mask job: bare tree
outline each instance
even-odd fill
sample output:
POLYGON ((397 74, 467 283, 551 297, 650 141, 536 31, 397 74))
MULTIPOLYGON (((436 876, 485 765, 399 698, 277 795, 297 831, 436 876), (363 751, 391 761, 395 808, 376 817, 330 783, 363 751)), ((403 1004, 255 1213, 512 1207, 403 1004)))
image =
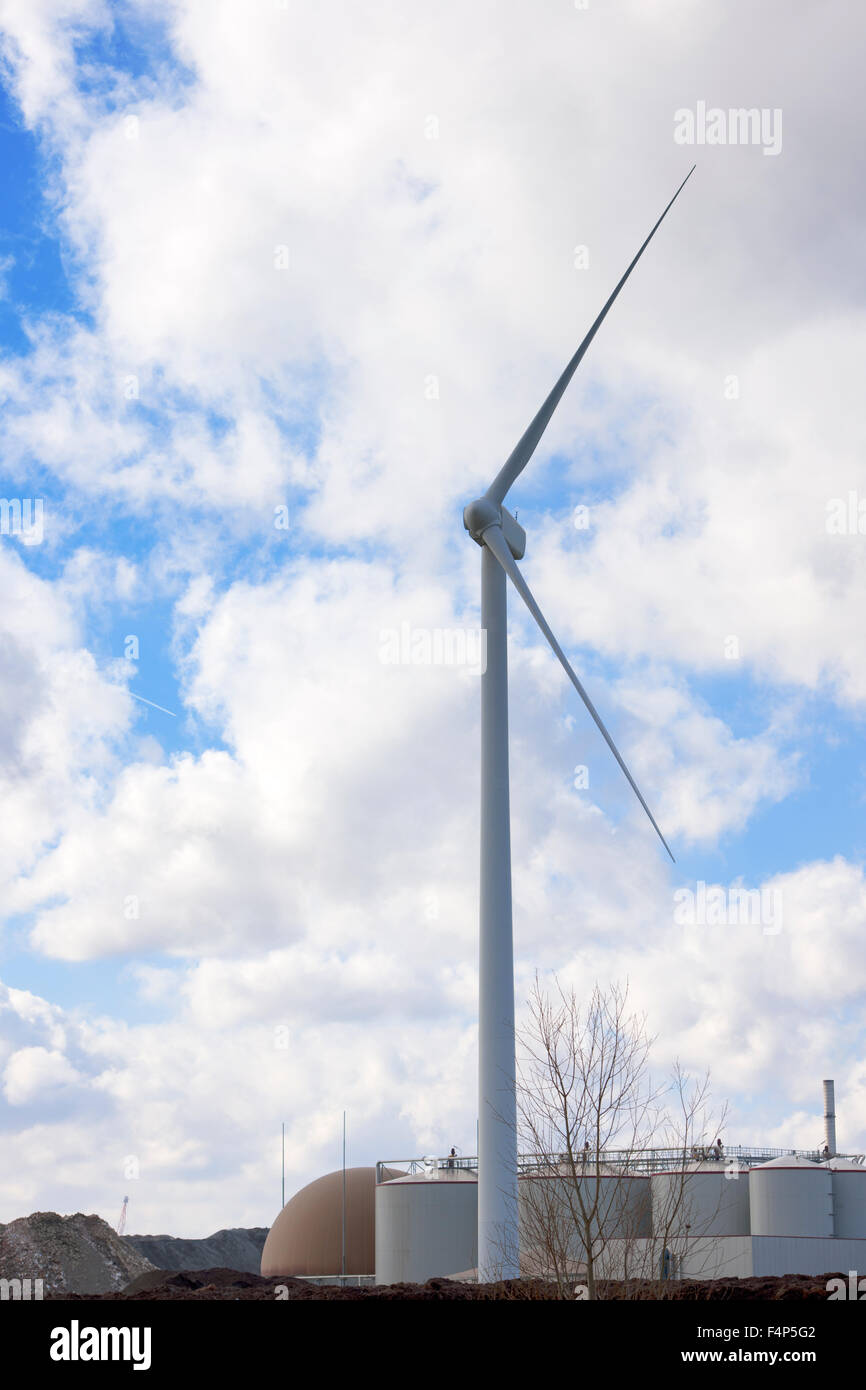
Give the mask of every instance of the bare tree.
POLYGON ((656 1174, 653 1191, 653 1219, 652 1240, 640 1249, 640 1280, 654 1283, 656 1297, 663 1297, 670 1287, 670 1280, 679 1276, 687 1266, 689 1277, 714 1277, 724 1271, 718 1242, 712 1239, 712 1229, 724 1203, 724 1179, 747 1181, 747 1175, 735 1160, 730 1164, 711 1137, 724 1129, 727 1107, 716 1113, 712 1105, 709 1072, 692 1079, 676 1061, 664 1111, 657 1127, 656 1146, 671 1156, 665 1171, 656 1174), (709 1177, 710 1193, 702 1186, 709 1177))
POLYGON ((706 1222, 706 1203, 690 1222, 687 1165, 706 1143, 708 1079, 694 1086, 677 1066, 672 1085, 657 1088, 649 1073, 649 1055, 654 1039, 648 1034, 645 1017, 629 1010, 628 986, 595 987, 586 1005, 557 980, 552 995, 544 994, 537 979, 529 1001, 529 1021, 519 1034, 517 1102, 519 1146, 524 1155, 520 1191, 522 1271, 554 1281, 560 1297, 601 1297, 607 1280, 616 1279, 619 1297, 653 1282, 657 1296, 664 1296, 666 1280, 678 1270, 701 1221, 706 1222), (663 1187, 663 1209, 654 1229, 650 1179, 654 1153, 661 1147, 671 1155, 672 1179, 663 1187))
POLYGON ((597 1267, 609 1239, 649 1234, 648 1195, 625 1164, 611 1165, 610 1151, 634 1151, 647 1147, 659 1098, 649 1081, 648 1056, 653 1039, 647 1034, 645 1018, 628 1011, 628 989, 614 985, 605 993, 596 985, 586 1006, 581 1006, 572 987, 565 989, 557 979, 553 996, 543 994, 537 978, 529 1002, 529 1023, 521 1030, 518 1075, 518 1119, 520 1147, 534 1155, 521 1185, 521 1239, 530 1272, 543 1272, 556 1281, 561 1294, 572 1298, 575 1282, 584 1282, 589 1299, 597 1297, 597 1267))

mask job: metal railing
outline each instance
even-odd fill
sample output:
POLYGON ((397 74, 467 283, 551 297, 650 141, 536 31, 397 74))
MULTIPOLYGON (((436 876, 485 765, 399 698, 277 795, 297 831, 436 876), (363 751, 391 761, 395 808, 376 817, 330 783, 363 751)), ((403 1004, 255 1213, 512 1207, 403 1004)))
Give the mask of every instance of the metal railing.
POLYGON ((382 1175, 390 1169, 392 1177, 395 1171, 401 1176, 432 1177, 434 1172, 438 1175, 439 1170, 454 1173, 460 1170, 477 1171, 477 1156, 449 1156, 443 1157, 427 1157, 378 1161, 376 1165, 376 1184, 389 1180, 382 1175))
MULTIPOLYGON (((640 1174, 650 1174, 697 1161, 728 1163, 735 1161, 742 1167, 750 1168, 780 1157, 790 1157, 820 1163, 827 1157, 821 1149, 801 1150, 754 1146, 726 1146, 719 1151, 715 1146, 696 1145, 685 1148, 663 1148, 640 1150, 578 1150, 571 1158, 564 1153, 518 1155, 518 1175, 525 1176, 558 1170, 572 1162, 577 1167, 595 1168, 600 1165, 640 1174)), ((402 1175, 430 1178, 455 1174, 460 1170, 477 1171, 477 1156, 449 1156, 443 1157, 433 1156, 378 1161, 376 1165, 376 1184, 389 1180, 384 1175, 387 1169, 402 1175)), ((836 1154, 862 1164, 866 1163, 864 1154, 836 1154)))

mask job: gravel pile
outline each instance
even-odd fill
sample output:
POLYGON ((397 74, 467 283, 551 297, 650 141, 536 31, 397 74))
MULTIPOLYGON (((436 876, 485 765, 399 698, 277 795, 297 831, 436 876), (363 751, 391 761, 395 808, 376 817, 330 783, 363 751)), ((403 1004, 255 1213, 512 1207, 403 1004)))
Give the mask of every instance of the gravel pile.
POLYGON ((227 1228, 201 1239, 185 1239, 162 1235, 130 1235, 123 1239, 158 1270, 199 1270, 220 1267, 260 1274, 262 1249, 268 1234, 268 1228, 227 1228))
POLYGON ((70 1293, 98 1295, 120 1290, 140 1275, 153 1270, 153 1264, 122 1239, 101 1217, 79 1213, 64 1217, 52 1212, 39 1212, 0 1226, 0 1278, 42 1279, 44 1296, 63 1296, 70 1293))

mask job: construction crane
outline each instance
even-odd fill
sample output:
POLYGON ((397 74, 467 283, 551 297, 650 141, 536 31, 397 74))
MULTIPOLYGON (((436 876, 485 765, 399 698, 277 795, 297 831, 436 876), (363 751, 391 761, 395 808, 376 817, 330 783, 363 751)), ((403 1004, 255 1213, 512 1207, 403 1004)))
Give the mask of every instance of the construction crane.
POLYGON ((123 1200, 122 1208, 116 1229, 118 1236, 124 1236, 125 1230, 129 1198, 126 1195, 123 1200))

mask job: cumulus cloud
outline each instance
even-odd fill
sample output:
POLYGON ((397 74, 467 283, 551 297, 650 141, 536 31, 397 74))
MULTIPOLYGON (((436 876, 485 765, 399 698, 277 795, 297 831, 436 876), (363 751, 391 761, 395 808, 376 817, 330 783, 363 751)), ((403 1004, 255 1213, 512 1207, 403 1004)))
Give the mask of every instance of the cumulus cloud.
POLYGON ((69 581, 45 582, 30 572, 3 536, 0 540, 0 569, 5 597, 0 623, 0 655, 4 677, 0 690, 0 746, 3 754, 0 781, 5 811, 5 827, 0 858, 0 871, 8 892, 14 875, 30 869, 41 852, 60 834, 77 808, 97 801, 101 779, 115 771, 130 721, 130 701, 112 669, 102 671, 86 646, 77 607, 88 581, 79 567, 69 581))
POLYGON ((12 1055, 6 1064, 3 1081, 4 1093, 9 1104, 16 1106, 44 1099, 46 1094, 74 1082, 77 1078, 76 1073, 62 1053, 38 1047, 20 1049, 12 1055))

